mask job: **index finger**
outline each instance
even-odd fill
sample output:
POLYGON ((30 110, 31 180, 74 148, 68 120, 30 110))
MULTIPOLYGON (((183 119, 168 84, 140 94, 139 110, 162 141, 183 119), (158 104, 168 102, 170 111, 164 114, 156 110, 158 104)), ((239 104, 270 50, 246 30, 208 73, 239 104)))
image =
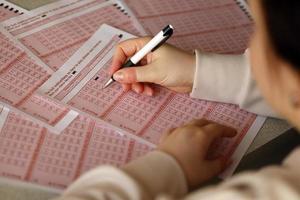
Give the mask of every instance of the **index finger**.
POLYGON ((202 148, 205 150, 203 155, 205 156, 206 155, 208 150, 211 145, 217 138, 224 137, 234 137, 236 134, 236 130, 230 127, 224 126, 213 122, 201 127, 202 131, 203 134, 203 132, 205 133, 205 137, 204 138, 205 142, 203 143, 202 148))
POLYGON ((150 42, 150 37, 142 37, 140 38, 136 38, 127 40, 120 43, 118 45, 116 48, 112 61, 111 66, 109 69, 109 74, 112 75, 119 69, 120 69, 123 64, 125 63, 128 58, 132 56, 144 46, 149 40, 150 42))
POLYGON ((222 137, 234 137, 237 133, 237 132, 234 128, 226 126, 216 123, 211 123, 204 126, 203 129, 206 133, 208 133, 209 138, 210 142, 212 142, 216 139, 222 137))

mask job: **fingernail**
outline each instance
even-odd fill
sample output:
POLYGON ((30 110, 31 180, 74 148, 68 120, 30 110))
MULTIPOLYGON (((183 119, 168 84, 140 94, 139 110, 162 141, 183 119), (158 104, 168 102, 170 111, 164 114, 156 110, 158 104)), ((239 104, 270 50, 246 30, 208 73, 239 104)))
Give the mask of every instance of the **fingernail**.
POLYGON ((117 81, 123 81, 124 77, 124 76, 123 72, 119 72, 121 71, 117 72, 113 75, 113 78, 117 81))
POLYGON ((139 94, 141 93, 141 90, 138 88, 134 88, 134 91, 139 94))
POLYGON ((153 91, 146 91, 146 95, 151 96, 153 96, 153 91))

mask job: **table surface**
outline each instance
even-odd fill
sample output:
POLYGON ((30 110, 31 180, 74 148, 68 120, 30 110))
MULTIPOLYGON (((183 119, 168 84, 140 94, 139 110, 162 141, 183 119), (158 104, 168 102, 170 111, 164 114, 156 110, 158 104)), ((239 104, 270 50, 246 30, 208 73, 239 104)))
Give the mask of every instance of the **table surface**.
MULTIPOLYGON (((57 195, 58 191, 50 191, 44 188, 40 187, 36 187, 29 184, 25 184, 5 179, 0 179, 0 200, 4 199, 17 200, 30 200, 34 200, 36 199, 41 200, 48 199, 57 195)), ((276 119, 268 118, 261 129, 253 142, 246 153, 248 154, 252 152, 261 146, 265 144, 274 139, 290 128, 290 125, 286 122, 282 120, 276 119)), ((28 10, 30 10, 49 3, 56 1, 57 0, 30 0, 32 1, 24 0, 9 0, 9 2, 13 3, 28 10)))

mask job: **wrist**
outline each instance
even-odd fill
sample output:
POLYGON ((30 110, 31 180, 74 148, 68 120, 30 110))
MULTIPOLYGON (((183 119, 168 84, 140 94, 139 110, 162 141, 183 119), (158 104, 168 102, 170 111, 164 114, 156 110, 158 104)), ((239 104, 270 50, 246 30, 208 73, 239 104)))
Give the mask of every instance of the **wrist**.
POLYGON ((188 191, 186 179, 181 167, 175 158, 169 154, 162 151, 153 151, 142 157, 138 159, 131 162, 122 168, 123 170, 145 187, 146 190, 153 196, 160 193, 167 193, 178 197, 184 195, 188 191), (172 184, 168 184, 171 182, 172 184))

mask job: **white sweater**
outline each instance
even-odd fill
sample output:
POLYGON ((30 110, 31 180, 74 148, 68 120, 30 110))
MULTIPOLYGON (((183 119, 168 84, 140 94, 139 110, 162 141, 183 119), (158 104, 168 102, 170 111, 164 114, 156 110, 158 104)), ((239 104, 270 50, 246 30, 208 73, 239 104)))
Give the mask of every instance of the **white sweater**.
MULTIPOLYGON (((171 200, 175 199, 196 200, 206 199, 213 200, 233 199, 246 200, 250 199, 273 200, 282 199, 293 200, 300 199, 300 149, 297 150, 280 166, 269 167, 258 172, 251 172, 239 175, 225 181, 221 184, 215 187, 211 187, 188 194, 187 185, 184 174, 176 160, 168 154, 158 151, 152 152, 128 164, 121 169, 109 166, 105 166, 99 167, 87 173, 81 177, 70 186, 58 200, 123 200, 134 199, 138 200, 142 199, 171 200)), ((197 66, 192 94, 191 97, 238 104, 241 107, 255 113, 268 116, 276 116, 263 100, 251 77, 249 66, 246 55, 235 56, 208 54, 203 54, 197 51, 197 66)))
POLYGON ((192 94, 191 92, 191 97, 196 98, 220 102, 236 104, 246 110, 260 115, 278 117, 265 102, 255 82, 252 77, 249 60, 249 51, 242 55, 224 55, 209 53, 203 53, 199 51, 196 51, 196 69, 192 94))

